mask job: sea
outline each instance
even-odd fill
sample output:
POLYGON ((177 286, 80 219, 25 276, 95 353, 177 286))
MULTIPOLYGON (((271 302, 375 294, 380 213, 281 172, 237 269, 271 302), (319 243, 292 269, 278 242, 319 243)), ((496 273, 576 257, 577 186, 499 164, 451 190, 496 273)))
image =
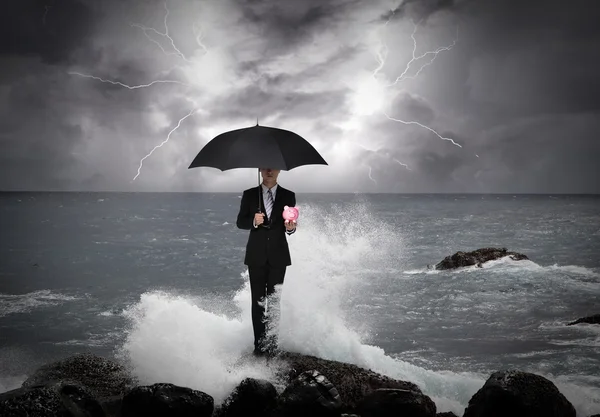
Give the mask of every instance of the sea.
MULTIPOLYGON (((600 412, 600 325, 566 325, 577 318, 600 313, 600 195, 423 194, 296 194, 300 216, 296 233, 288 237, 292 260, 283 284, 267 303, 281 349, 352 363, 398 379, 414 382, 436 402, 438 412, 452 411, 461 416, 470 399, 494 371, 515 369, 542 375, 554 383, 583 417, 600 412), (457 270, 439 271, 431 268, 449 254, 485 247, 503 247, 526 255, 530 260, 516 261, 507 258, 457 270)), ((0 192, 0 393, 16 388, 39 366, 77 353, 90 352, 125 362, 142 384, 169 382, 207 392, 219 405, 244 377, 276 380, 275 366, 265 361, 238 361, 253 348, 248 275, 243 260, 248 232, 235 227, 241 193, 174 193, 0 192)))

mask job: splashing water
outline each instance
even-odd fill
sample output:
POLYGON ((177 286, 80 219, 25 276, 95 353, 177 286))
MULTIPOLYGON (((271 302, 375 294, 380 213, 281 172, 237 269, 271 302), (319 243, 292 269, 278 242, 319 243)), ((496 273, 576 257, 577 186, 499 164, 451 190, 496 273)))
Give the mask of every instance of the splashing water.
MULTIPOLYGON (((378 283, 384 270, 394 271, 401 276, 403 269, 397 264, 398 253, 402 252, 403 241, 390 226, 377 221, 363 202, 352 205, 324 207, 304 206, 296 234, 288 237, 293 265, 288 268, 284 283, 267 302, 269 315, 274 323, 269 333, 277 336, 280 349, 355 364, 398 379, 414 382, 435 401, 439 411, 453 411, 460 416, 473 394, 483 385, 489 374, 431 371, 387 355, 382 348, 369 344, 369 317, 352 314, 354 300, 360 297, 363 303, 365 290, 373 284, 385 289, 385 283, 378 283)), ((253 350, 253 338, 248 274, 245 270, 241 275, 241 287, 230 300, 218 297, 202 297, 198 299, 162 292, 144 293, 139 302, 124 313, 131 323, 121 354, 128 360, 141 383, 169 382, 203 391, 213 396, 218 406, 244 377, 265 378, 280 388, 280 382, 276 380, 276 371, 260 361, 239 362, 240 357, 253 350), (238 314, 222 314, 223 304, 230 304, 238 314)), ((559 389, 574 392, 567 384, 560 384, 559 389)))

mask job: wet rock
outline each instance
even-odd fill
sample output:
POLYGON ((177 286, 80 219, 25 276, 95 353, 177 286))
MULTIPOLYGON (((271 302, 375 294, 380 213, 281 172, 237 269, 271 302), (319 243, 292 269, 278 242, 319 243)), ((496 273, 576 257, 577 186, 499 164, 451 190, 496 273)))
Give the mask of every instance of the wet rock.
POLYGON ((236 388, 228 398, 224 401, 222 406, 215 412, 215 417, 261 417, 267 415, 275 405, 277 396, 277 392, 274 386, 269 381, 250 378, 245 378, 236 388))
POLYGON ((475 265, 481 267, 484 262, 499 259, 508 256, 513 260, 528 260, 529 258, 525 255, 515 252, 507 251, 507 248, 483 248, 468 252, 460 251, 443 259, 442 261, 435 265, 435 270, 444 270, 453 269, 475 265))
POLYGON ((369 370, 351 364, 318 358, 313 356, 284 352, 279 355, 279 360, 284 362, 284 380, 288 383, 305 371, 317 370, 329 380, 336 388, 342 401, 342 412, 353 413, 364 397, 374 391, 381 388, 394 388, 411 390, 420 392, 419 387, 413 383, 404 381, 396 380, 369 370))
POLYGON ((106 415, 101 405, 86 388, 76 384, 58 383, 50 383, 50 384, 17 389, 0 394, 0 416, 5 417, 89 417, 105 417, 106 415))
POLYGON ((572 322, 568 323, 568 325, 573 325, 585 323, 586 324, 600 324, 600 314, 596 314, 591 316, 580 318, 572 322))
POLYGON ((385 388, 383 389, 378 389, 366 396, 359 405, 358 410, 361 417, 394 417, 398 416, 409 417, 436 417, 436 408, 435 404, 430 398, 419 391, 400 389, 393 389, 385 388))
POLYGON ((326 377, 316 370, 303 372, 288 385, 277 400, 277 405, 272 417, 302 417, 306 416, 317 417, 340 417, 342 402, 339 394, 337 390, 334 386, 326 377))
POLYGON ((127 390, 135 385, 135 381, 123 366, 111 360, 91 354, 86 353, 73 356, 66 359, 48 364, 41 367, 22 384, 23 387, 30 387, 38 385, 44 385, 53 382, 70 381, 85 386, 93 395, 99 398, 123 395, 127 390))
POLYGON ((124 396, 121 409, 121 417, 162 417, 166 416, 189 417, 211 417, 214 409, 214 399, 208 394, 190 388, 177 386, 173 384, 165 383, 158 383, 148 386, 140 386, 133 389, 124 396))
POLYGON ((463 417, 495 417, 516 416, 539 417, 576 417, 576 412, 573 406, 559 391, 553 383, 544 377, 535 374, 518 371, 500 371, 491 375, 484 385, 470 400, 463 417))

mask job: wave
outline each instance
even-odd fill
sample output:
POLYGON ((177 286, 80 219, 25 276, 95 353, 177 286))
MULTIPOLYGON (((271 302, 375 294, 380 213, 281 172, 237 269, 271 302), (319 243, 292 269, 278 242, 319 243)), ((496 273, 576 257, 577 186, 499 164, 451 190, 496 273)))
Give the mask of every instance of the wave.
MULTIPOLYGON (((307 205, 303 209, 297 232, 288 238, 293 262, 286 275, 285 282, 267 302, 268 310, 276 325, 269 331, 278 337, 280 347, 284 350, 355 364, 398 379, 414 382, 435 401, 439 412, 451 411, 461 416, 469 400, 492 373, 470 372, 465 365, 465 372, 435 371, 410 363, 398 353, 391 354, 371 342, 370 309, 357 307, 348 301, 359 297, 374 280, 381 279, 376 271, 393 270, 393 262, 404 249, 403 239, 387 225, 377 222, 364 205, 345 206, 319 210, 307 205)), ((275 369, 261 362, 239 363, 239 358, 253 350, 253 337, 250 306, 251 295, 247 271, 240 273, 240 288, 230 299, 177 295, 162 291, 143 293, 138 301, 123 312, 128 322, 124 342, 118 355, 127 360, 142 383, 169 382, 194 388, 212 395, 218 405, 244 377, 264 378, 279 386, 275 369), (231 312, 224 312, 223 304, 229 304, 231 312)), ((585 391, 568 380, 558 378, 565 394, 582 414, 599 405, 585 391)), ((492 269, 510 261, 504 260, 491 265, 492 269)))
POLYGON ((596 278, 600 278, 600 273, 593 269, 582 266, 574 265, 560 265, 556 264, 544 266, 530 260, 514 260, 508 256, 493 260, 483 263, 481 267, 474 265, 444 271, 432 269, 426 267, 406 270, 402 274, 411 275, 428 274, 451 273, 453 274, 475 272, 483 270, 488 270, 489 272, 500 273, 510 270, 516 270, 518 269, 532 271, 540 271, 562 272, 575 277, 579 276, 596 278))
POLYGON ((63 303, 80 299, 81 298, 61 293, 56 293, 49 289, 45 289, 29 293, 16 295, 12 294, 0 294, 0 318, 11 314, 28 313, 35 309, 40 308, 59 305, 63 303))

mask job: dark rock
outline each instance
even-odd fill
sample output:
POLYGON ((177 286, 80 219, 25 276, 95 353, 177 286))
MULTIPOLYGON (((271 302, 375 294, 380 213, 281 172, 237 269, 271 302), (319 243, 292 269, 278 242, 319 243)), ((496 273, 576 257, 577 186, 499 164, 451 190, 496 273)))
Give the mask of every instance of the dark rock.
POLYGON ((583 323, 590 324, 600 324, 600 314, 596 314, 591 316, 580 318, 572 322, 568 323, 568 325, 574 325, 583 323))
POLYGON ((332 383, 323 375, 316 370, 308 371, 302 373, 287 386, 277 400, 277 405, 275 410, 271 416, 278 417, 302 417, 306 416, 317 417, 340 417, 342 402, 338 392, 332 383))
POLYGON ((265 380, 261 380, 250 378, 245 378, 236 388, 228 398, 224 401, 222 406, 215 412, 215 417, 261 417, 268 414, 275 405, 277 396, 277 392, 273 384, 265 380))
POLYGON ((542 417, 576 417, 576 412, 573 406, 559 391, 553 383, 544 377, 534 374, 518 371, 501 371, 493 373, 480 390, 470 400, 463 417, 498 417, 513 416, 542 417))
POLYGON ((509 255, 512 260, 528 260, 529 258, 525 255, 515 252, 507 251, 507 248, 482 248, 474 251, 468 252, 459 251, 453 255, 445 257, 442 261, 435 265, 435 270, 446 270, 475 265, 481 267, 483 263, 492 260, 500 259, 509 255))
POLYGON ((159 383, 148 386, 141 386, 134 388, 123 397, 121 412, 121 417, 162 417, 166 416, 189 417, 211 417, 214 409, 214 399, 208 394, 190 388, 177 386, 173 384, 165 383, 159 383))
POLYGON ((285 352, 279 355, 279 359, 284 361, 284 380, 288 383, 305 371, 316 370, 322 374, 336 387, 342 401, 342 412, 351 413, 355 411, 358 404, 365 396, 380 388, 394 388, 411 390, 420 392, 419 387, 413 383, 393 379, 366 369, 350 364, 318 358, 313 356, 285 352))
POLYGON ((437 412, 436 417, 458 417, 455 413, 451 412, 443 412, 442 413, 438 413, 437 412))
POLYGON ((127 390, 135 385, 135 381, 126 370, 123 366, 111 360, 90 354, 79 354, 60 361, 48 364, 41 367, 22 384, 23 387, 30 387, 40 385, 45 385, 52 382, 68 381, 83 385, 98 399, 119 395, 123 395, 127 390))
POLYGON ((411 417, 436 417, 436 408, 435 404, 430 398, 419 391, 415 391, 402 389, 393 389, 385 388, 376 390, 365 397, 359 405, 358 410, 362 417, 394 417, 398 416, 411 417))
POLYGON ((0 416, 5 417, 89 417, 105 417, 105 412, 100 404, 85 387, 76 384, 56 383, 50 383, 48 385, 20 388, 0 394, 0 416))

